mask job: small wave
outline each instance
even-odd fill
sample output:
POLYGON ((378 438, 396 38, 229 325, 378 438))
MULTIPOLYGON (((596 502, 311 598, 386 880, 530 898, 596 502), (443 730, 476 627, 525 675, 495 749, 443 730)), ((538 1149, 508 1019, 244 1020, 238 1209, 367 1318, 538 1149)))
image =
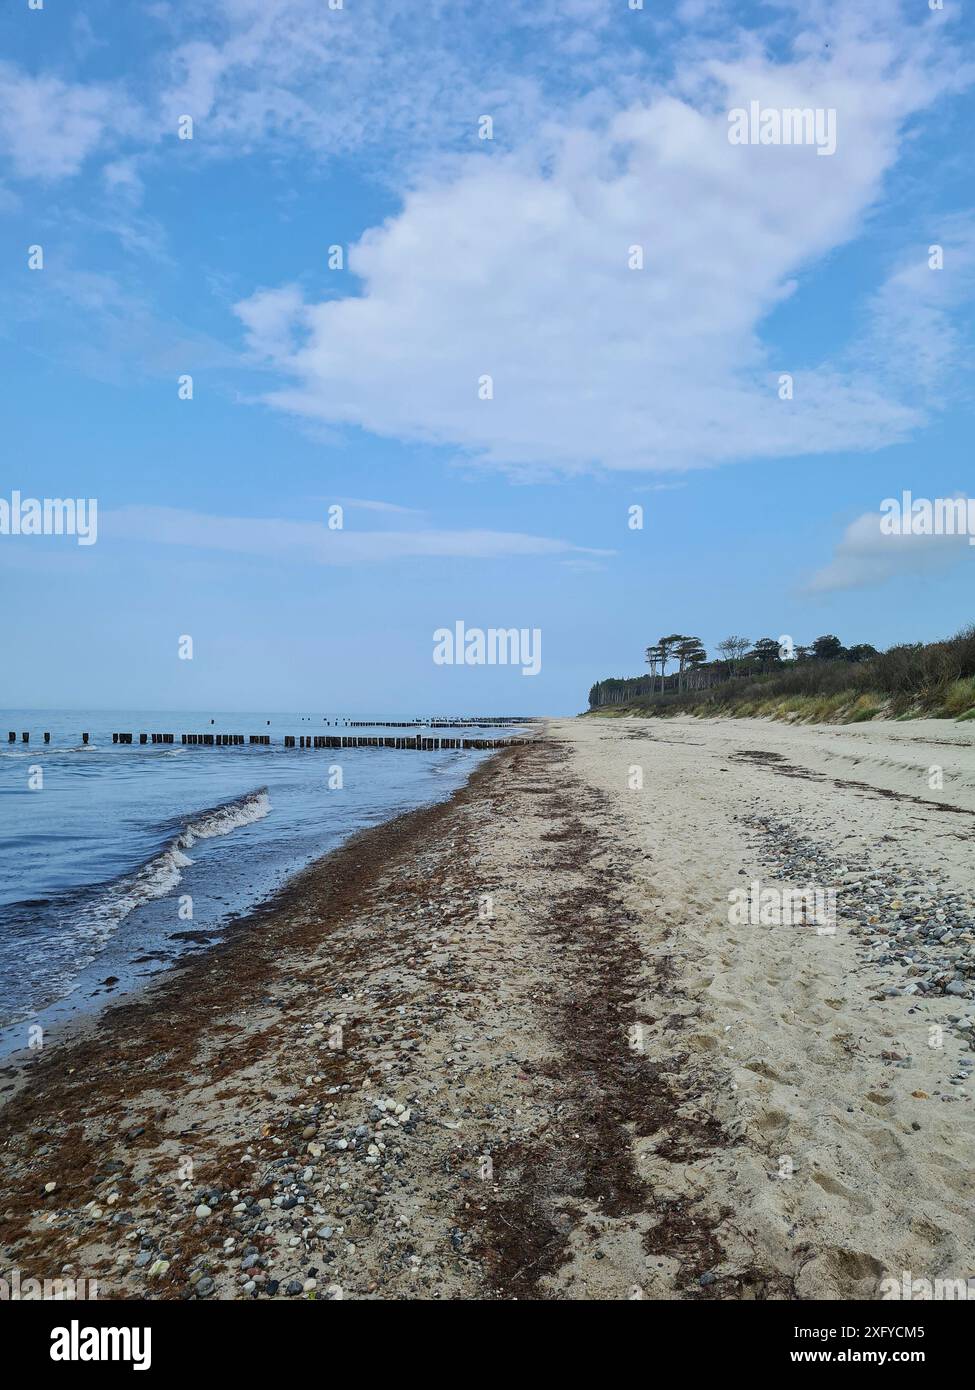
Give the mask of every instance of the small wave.
POLYGON ((182 870, 194 863, 186 851, 197 841, 224 835, 266 816, 271 808, 267 787, 195 814, 185 822, 167 846, 139 869, 106 886, 94 901, 87 905, 80 914, 82 931, 96 947, 101 946, 127 915, 142 904, 164 895, 177 886, 182 877, 182 870))
POLYGON ((264 787, 232 801, 224 803, 197 814, 185 824, 176 841, 177 846, 188 848, 197 840, 228 834, 233 830, 267 816, 271 808, 268 789, 264 787))
POLYGON ((88 928, 93 944, 100 945, 129 913, 142 904, 167 893, 178 884, 182 876, 181 871, 194 862, 174 844, 163 851, 134 873, 119 880, 105 888, 96 900, 85 908, 79 916, 88 928))
POLYGON ((14 905, 29 912, 41 905, 54 913, 51 925, 57 927, 57 953, 60 957, 60 968, 53 968, 50 939, 25 942, 27 951, 44 957, 48 989, 52 989, 56 998, 69 994, 80 972, 94 960, 127 916, 145 903, 170 893, 180 882, 183 870, 194 862, 186 852, 194 842, 223 835, 266 816, 271 810, 268 788, 261 788, 237 799, 197 813, 185 820, 163 849, 136 870, 93 890, 75 890, 58 904, 53 900, 33 900, 14 905))

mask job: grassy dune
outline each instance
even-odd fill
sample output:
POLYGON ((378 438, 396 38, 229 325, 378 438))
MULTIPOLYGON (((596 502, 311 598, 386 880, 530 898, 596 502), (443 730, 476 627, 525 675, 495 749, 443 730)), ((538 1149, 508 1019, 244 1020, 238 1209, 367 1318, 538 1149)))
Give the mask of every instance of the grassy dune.
POLYGON ((708 717, 769 717, 794 721, 849 723, 883 719, 941 718, 959 720, 975 720, 975 626, 942 642, 896 646, 865 662, 833 661, 807 661, 725 681, 707 690, 670 691, 654 696, 641 696, 622 704, 589 711, 593 714, 609 718, 630 715, 663 717, 677 713, 708 717))

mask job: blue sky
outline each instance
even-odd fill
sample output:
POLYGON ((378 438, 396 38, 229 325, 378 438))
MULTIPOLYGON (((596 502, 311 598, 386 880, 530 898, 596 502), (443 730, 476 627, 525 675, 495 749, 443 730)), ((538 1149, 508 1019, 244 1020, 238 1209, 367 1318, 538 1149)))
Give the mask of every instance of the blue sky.
POLYGON ((644 647, 666 631, 698 633, 710 650, 729 632, 888 643, 942 636, 972 620, 975 549, 940 538, 879 551, 870 521, 887 496, 971 493, 971 300, 975 254, 971 158, 975 33, 963 6, 807 4, 746 7, 701 0, 631 11, 626 0, 451 4, 364 0, 216 0, 208 5, 22 2, 0 18, 0 218, 6 437, 0 495, 98 498, 98 544, 80 548, 71 537, 0 537, 0 585, 7 638, 1 701, 10 706, 555 713, 579 710, 594 679, 640 672, 644 647), (434 665, 432 632, 455 622, 542 630, 542 671, 434 665), (750 103, 835 109, 837 149, 729 144, 727 112, 750 103), (324 529, 331 503, 344 505, 343 532, 324 529), (44 270, 26 269, 30 245, 43 246, 44 270), (194 660, 177 659, 180 635, 194 636, 194 660), (929 245, 944 245, 944 270, 928 268, 929 245), (794 399, 779 400, 779 374, 794 376, 794 399), (181 375, 193 375, 193 400, 178 399, 181 375), (643 530, 627 526, 632 505, 645 508, 643 530), (628 268, 630 246, 643 247, 643 270, 628 268), (193 116, 193 139, 176 136, 183 115, 193 116), (483 374, 494 380, 493 400, 478 399, 483 374))

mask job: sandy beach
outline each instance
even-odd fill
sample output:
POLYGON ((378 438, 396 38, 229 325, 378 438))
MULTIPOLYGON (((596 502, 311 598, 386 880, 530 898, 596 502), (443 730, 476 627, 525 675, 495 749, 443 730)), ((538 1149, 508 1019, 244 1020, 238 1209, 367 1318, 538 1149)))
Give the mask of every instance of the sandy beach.
POLYGON ((551 721, 536 744, 495 754, 450 801, 366 831, 306 871, 226 941, 105 1015, 74 1043, 56 1042, 0 1077, 0 1239, 4 1266, 36 1278, 96 1278, 101 1298, 660 1299, 877 1299, 884 1279, 975 1277, 975 906, 975 736, 972 725, 933 720, 808 727, 759 720, 585 719, 551 721), (836 896, 831 923, 736 919, 735 892, 812 885, 836 896))

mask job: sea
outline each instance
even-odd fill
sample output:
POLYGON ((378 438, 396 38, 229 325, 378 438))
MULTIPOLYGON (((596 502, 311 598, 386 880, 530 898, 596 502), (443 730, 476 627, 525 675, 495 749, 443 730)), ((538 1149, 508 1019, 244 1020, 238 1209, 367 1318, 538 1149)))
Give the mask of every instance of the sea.
POLYGON ((489 738, 527 732, 517 727, 390 728, 364 722, 361 714, 6 710, 0 717, 0 1057, 41 1045, 50 1031, 101 1008, 216 941, 302 868, 359 830, 449 797, 488 753, 478 750, 312 749, 284 748, 284 735, 464 736, 489 738), (271 745, 183 746, 183 733, 268 734, 271 745), (175 733, 175 744, 139 744, 142 733, 175 733), (134 734, 132 745, 112 743, 117 731, 134 734))

